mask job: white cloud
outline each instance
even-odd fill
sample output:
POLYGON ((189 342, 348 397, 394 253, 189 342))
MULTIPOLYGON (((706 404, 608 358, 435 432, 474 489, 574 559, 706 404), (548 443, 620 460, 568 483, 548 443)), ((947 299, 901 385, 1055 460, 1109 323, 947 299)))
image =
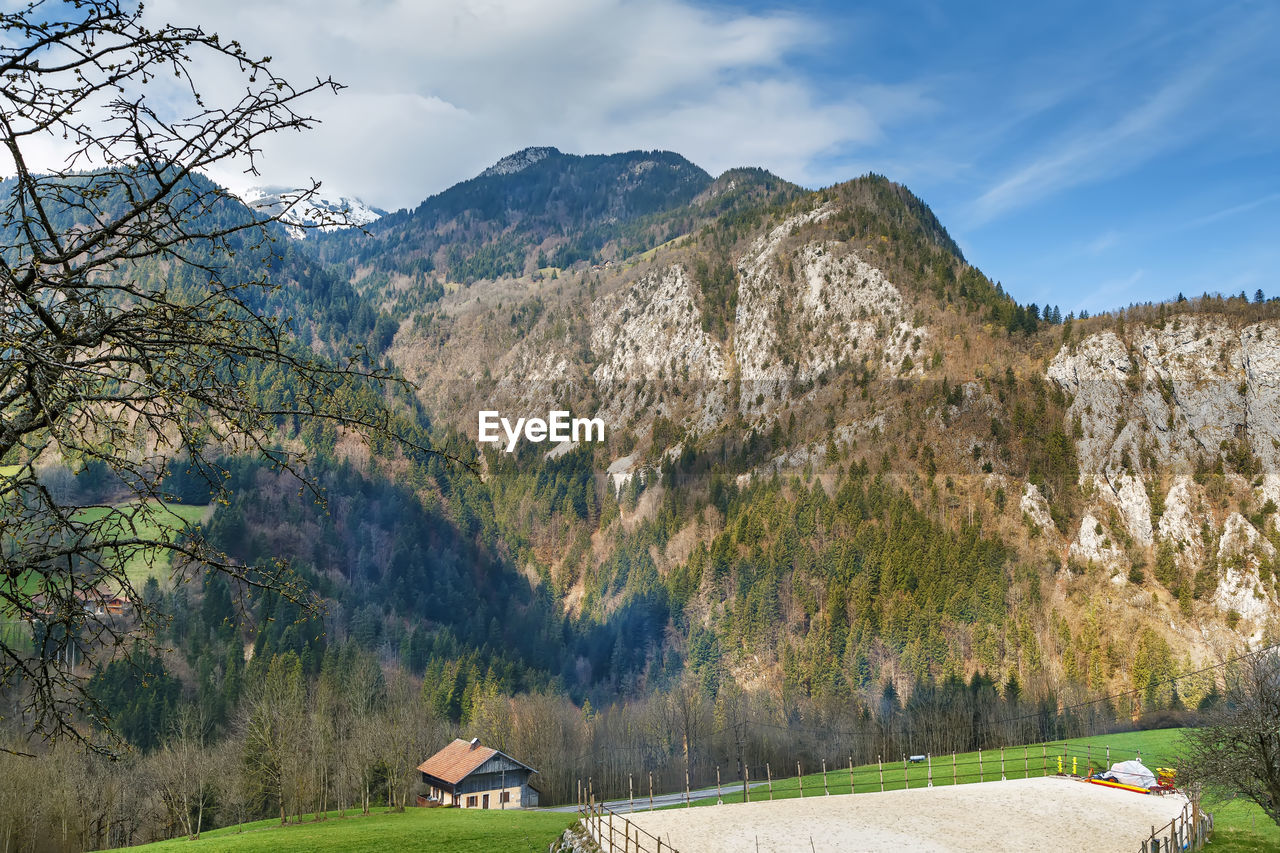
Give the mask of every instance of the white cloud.
MULTIPOLYGON (((1178 56, 1165 73, 1131 75, 1124 79, 1103 81, 1088 100, 1085 118, 1040 144, 1029 160, 1005 172, 973 201, 968 211, 971 225, 980 225, 1069 188, 1128 173, 1173 150, 1186 147, 1221 130, 1206 121, 1206 110, 1218 106, 1217 121, 1229 120, 1230 112, 1224 105, 1233 99, 1241 65, 1265 40, 1267 14, 1242 19, 1196 44, 1194 54, 1178 56)), ((1050 82, 1049 104, 1072 91, 1050 82)))
POLYGON ((827 37, 813 21, 788 13, 747 14, 720 7, 704 10, 681 0, 472 0, 444 3, 401 0, 367 3, 338 0, 201 3, 190 0, 159 0, 147 7, 152 21, 195 22, 242 42, 250 52, 273 56, 278 73, 298 82, 329 74, 349 87, 336 97, 316 97, 310 108, 323 124, 301 137, 290 134, 266 143, 261 179, 230 173, 214 176, 235 186, 258 182, 299 183, 311 177, 385 207, 411 205, 525 145, 553 145, 572 153, 601 153, 638 148, 673 149, 714 173, 737 165, 761 165, 793 180, 818 184, 832 177, 818 164, 824 154, 880 138, 883 118, 893 116, 895 102, 910 112, 923 102, 912 87, 878 86, 824 98, 813 83, 787 66, 800 53, 818 46, 827 37))
POLYGON ((1185 224, 1184 228, 1189 229, 1202 227, 1280 200, 1280 193, 1270 193, 1249 201, 1223 208, 1197 218, 1185 224))

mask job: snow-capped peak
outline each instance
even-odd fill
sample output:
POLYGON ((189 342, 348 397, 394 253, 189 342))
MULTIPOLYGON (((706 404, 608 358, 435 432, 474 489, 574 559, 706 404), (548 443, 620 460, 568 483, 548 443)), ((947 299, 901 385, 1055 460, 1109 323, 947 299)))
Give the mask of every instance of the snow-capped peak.
POLYGON ((520 171, 552 155, 559 154, 558 148, 550 147, 529 147, 502 158, 494 165, 482 171, 478 177, 486 177, 500 175, 509 175, 520 171))
MULTIPOLYGON (((319 226, 320 230, 328 231, 370 224, 385 215, 385 211, 366 204, 357 197, 327 194, 323 191, 300 203, 296 203, 280 217, 291 236, 300 240, 306 236, 307 228, 298 226, 319 226), (334 219, 345 222, 338 225, 334 219)), ((285 199, 298 197, 302 190, 276 186, 250 188, 241 194, 242 201, 250 207, 269 213, 276 213, 282 210, 286 203, 285 199)))

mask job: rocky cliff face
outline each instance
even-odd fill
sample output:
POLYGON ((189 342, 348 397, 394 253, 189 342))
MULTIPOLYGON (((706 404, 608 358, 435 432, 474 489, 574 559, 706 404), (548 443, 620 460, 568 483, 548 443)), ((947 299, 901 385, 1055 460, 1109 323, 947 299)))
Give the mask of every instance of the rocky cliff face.
POLYGON ((1280 462, 1280 327, 1273 323, 1249 325, 1238 330, 1220 319, 1176 314, 1160 328, 1142 327, 1124 341, 1113 332, 1099 333, 1057 354, 1047 374, 1076 397, 1071 416, 1080 418, 1084 433, 1079 442, 1082 473, 1089 476, 1125 468, 1144 471, 1152 454, 1166 465, 1189 468, 1203 454, 1223 453, 1225 444, 1242 441, 1269 471, 1280 462))
POLYGON ((1157 323, 1130 329, 1125 338, 1113 331, 1099 332, 1061 350, 1051 361, 1046 375, 1073 396, 1068 415, 1075 425, 1082 493, 1093 498, 1070 547, 1073 556, 1117 569, 1133 559, 1115 541, 1123 536, 1136 551, 1166 548, 1179 569, 1192 574, 1208 573, 1201 586, 1217 586, 1211 601, 1224 614, 1258 636, 1276 613, 1276 591, 1269 567, 1276 549, 1264 533, 1276 531, 1274 513, 1280 451, 1280 323, 1233 324, 1222 318, 1175 314, 1157 323), (1100 519, 1115 517, 1119 530, 1109 531, 1100 519), (1244 507, 1265 530, 1234 509, 1244 507))
POLYGON ((918 375, 920 371, 908 358, 919 351, 929 332, 910 323, 910 309, 900 290, 878 269, 863 261, 850 246, 833 241, 810 241, 793 247, 786 238, 804 225, 823 221, 837 211, 831 203, 788 219, 757 240, 738 262, 739 283, 733 347, 743 387, 738 409, 748 420, 766 418, 798 387, 810 386, 824 375, 860 362, 893 374, 918 375))
MULTIPOLYGON (((477 383, 477 395, 487 407, 523 409, 578 403, 613 427, 646 433, 656 417, 670 418, 681 430, 705 435, 739 416, 750 426, 766 428, 784 411, 803 411, 813 401, 815 384, 855 366, 885 377, 920 378, 933 332, 915 316, 915 307, 898 286, 847 243, 800 234, 803 227, 820 223, 838 212, 835 203, 825 203, 787 218, 761 235, 735 263, 736 308, 725 339, 714 338, 702 324, 706 298, 689 270, 689 253, 659 254, 638 272, 604 269, 593 275, 604 280, 598 297, 585 294, 581 279, 567 283, 571 294, 543 312, 540 321, 489 363, 492 386, 477 383), (570 325, 580 329, 578 337, 566 330, 570 325)), ((430 396, 460 377, 458 353, 477 349, 476 338, 485 340, 491 353, 494 342, 510 332, 485 333, 486 321, 509 316, 507 303, 489 288, 447 296, 441 303, 470 339, 437 350, 438 358, 416 363, 412 352, 422 352, 411 328, 401 335, 394 354, 430 396)))
POLYGON ((646 423, 660 415, 684 420, 693 428, 706 432, 725 417, 727 368, 723 346, 700 327, 697 288, 682 265, 675 264, 640 277, 632 286, 597 303, 591 311, 591 349, 597 365, 591 374, 601 403, 596 415, 613 424, 634 422, 643 412, 646 423), (658 399, 654 390, 664 385, 683 392, 658 399))
MULTIPOLYGON (((615 539, 653 515, 673 486, 664 471, 692 452, 703 466, 679 498, 698 519, 675 531, 668 551, 644 546, 661 577, 681 571, 693 548, 717 535, 724 510, 705 506, 712 468, 741 489, 761 480, 831 482, 855 465, 886 478, 941 524, 998 536, 1014 555, 1009 610, 1019 621, 1019 638, 991 639, 1009 626, 955 630, 956 655, 998 667, 1031 645, 1058 677, 1081 678, 1064 660, 1081 620, 1152 631, 1193 664, 1205 663, 1239 643, 1280 629, 1275 581, 1280 493, 1280 320, 1257 321, 1268 311, 1149 310, 1030 331, 1003 293, 939 241, 913 234, 911 207, 893 208, 898 191, 874 182, 769 208, 748 225, 704 226, 626 261, 449 288, 426 322, 405 323, 392 354, 420 386, 431 410, 474 436, 477 407, 530 416, 558 407, 604 419, 611 440, 592 457, 601 490, 617 495, 652 490, 625 512, 622 532, 591 531, 593 566, 609 561, 615 539), (872 215, 868 197, 890 206, 872 215)), ((795 592, 781 615, 799 636, 818 619, 822 594, 795 592)), ((1093 656, 1094 668, 1123 673, 1124 651, 1096 644, 1072 653, 1093 656)), ((586 568, 564 568, 573 601, 581 601, 586 568)), ((698 617, 709 628, 724 596, 710 595, 698 617)))

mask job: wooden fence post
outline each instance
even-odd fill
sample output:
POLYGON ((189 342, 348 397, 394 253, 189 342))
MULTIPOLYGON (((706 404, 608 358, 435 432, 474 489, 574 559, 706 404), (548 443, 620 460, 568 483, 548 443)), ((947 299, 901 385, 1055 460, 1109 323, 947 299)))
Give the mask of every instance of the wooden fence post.
POLYGON ((1028 746, 1024 744, 1024 778, 1029 778, 1029 767, 1028 746))
POLYGON ((628 773, 629 789, 630 812, 635 813, 634 800, 633 774, 628 773))
POLYGON ((979 777, 979 782, 984 782, 983 770, 983 766, 982 751, 980 747, 978 750, 979 777))
POLYGON ((686 807, 690 807, 690 776, 688 767, 686 767, 686 807))
POLYGON ((772 779, 771 772, 771 768, 769 763, 766 763, 766 768, 768 784, 769 796, 770 801, 772 801, 773 797, 772 779))
POLYGON ((750 803, 750 775, 749 765, 743 763, 744 773, 744 802, 750 803))
POLYGON ((723 802, 721 788, 721 778, 719 765, 716 766, 717 787, 717 804, 722 806, 723 802))
POLYGON ((883 767, 882 756, 878 755, 877 759, 879 770, 880 784, 880 788, 881 792, 884 792, 884 782, 883 767))
POLYGON ((1042 776, 1048 776, 1047 767, 1047 746, 1042 742, 1042 776))
POLYGON ((652 811, 654 807, 653 778, 652 770, 648 772, 649 783, 649 799, 650 801, 649 810, 652 811))
POLYGON ((1005 747, 1001 745, 1000 749, 1001 761, 1001 780, 1003 781, 1007 779, 1005 769, 1005 747))
POLYGON ((822 769, 824 784, 824 795, 828 796, 830 795, 828 783, 826 762, 824 757, 822 760, 822 769))
POLYGON ((931 753, 926 753, 927 767, 927 787, 932 788, 933 786, 931 758, 931 753))
POLYGON ((855 789, 853 769, 852 757, 850 754, 849 759, 849 767, 851 794, 856 793, 855 789))
POLYGON ((904 790, 909 790, 908 760, 905 755, 903 758, 904 782, 904 790))
POLYGON ((953 786, 958 784, 957 769, 957 761, 956 754, 953 750, 953 786))
POLYGON ((803 798, 803 776, 799 760, 797 763, 797 778, 800 798, 803 798))

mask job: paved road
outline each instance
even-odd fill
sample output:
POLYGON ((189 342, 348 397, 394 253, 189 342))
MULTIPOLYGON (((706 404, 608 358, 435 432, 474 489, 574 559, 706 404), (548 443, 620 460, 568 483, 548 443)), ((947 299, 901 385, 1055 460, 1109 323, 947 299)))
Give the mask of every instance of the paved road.
MULTIPOLYGON (((685 800, 685 792, 664 794, 655 794, 653 798, 653 808, 682 804, 685 800)), ((633 812, 631 801, 627 799, 604 801, 603 805, 619 815, 633 812)), ((716 787, 710 787, 691 791, 690 798, 694 800, 716 796, 716 787)), ((636 813, 650 809, 650 801, 647 795, 635 797, 634 804, 636 813)), ((549 812, 569 813, 578 811, 576 804, 542 809, 549 812)), ((731 785, 725 785, 721 792, 726 795, 741 791, 741 782, 731 785)), ((750 787, 754 789, 766 785, 766 782, 753 782, 750 787)))

